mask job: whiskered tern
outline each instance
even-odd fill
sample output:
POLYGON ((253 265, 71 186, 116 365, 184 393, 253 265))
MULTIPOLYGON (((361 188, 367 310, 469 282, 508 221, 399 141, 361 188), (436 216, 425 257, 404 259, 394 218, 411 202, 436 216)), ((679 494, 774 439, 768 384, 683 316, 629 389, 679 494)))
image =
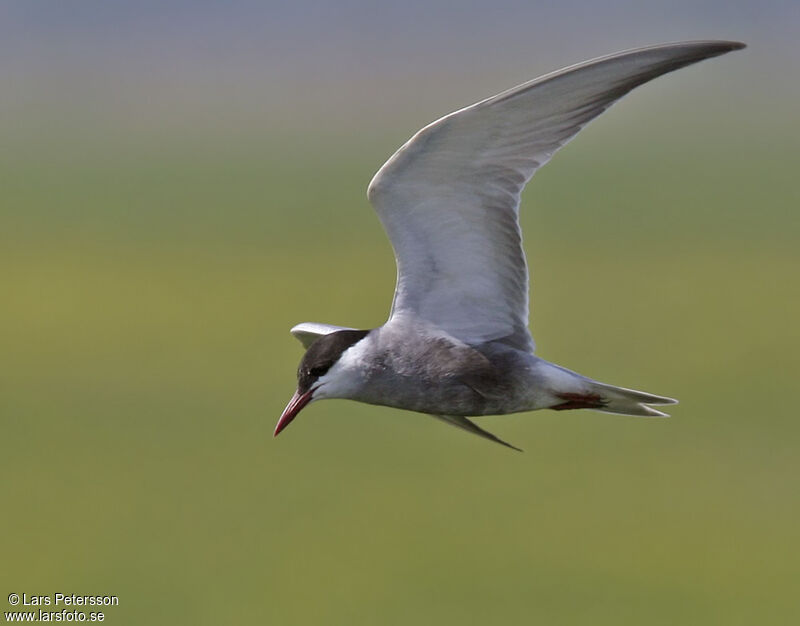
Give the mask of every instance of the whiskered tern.
POLYGON ((475 425, 468 417, 546 409, 588 409, 634 416, 667 416, 653 406, 675 404, 675 399, 598 382, 538 357, 529 329, 528 274, 519 224, 520 193, 533 174, 593 119, 634 88, 668 72, 744 47, 742 43, 726 41, 693 41, 652 46, 601 57, 551 73, 454 112, 422 128, 383 165, 369 184, 367 194, 392 242, 397 265, 397 283, 389 320, 377 329, 361 330, 319 323, 301 323, 290 330, 307 348, 297 371, 297 390, 274 428, 276 437, 308 403, 327 398, 342 398, 425 413, 508 447, 514 447, 475 425))

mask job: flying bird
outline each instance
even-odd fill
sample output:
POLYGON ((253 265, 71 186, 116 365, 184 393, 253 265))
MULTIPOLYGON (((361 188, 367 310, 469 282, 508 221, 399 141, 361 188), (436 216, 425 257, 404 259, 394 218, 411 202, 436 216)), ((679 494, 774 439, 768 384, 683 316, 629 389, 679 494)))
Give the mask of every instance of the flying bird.
POLYGON ((308 403, 327 398, 342 398, 424 413, 511 448, 518 449, 474 424, 469 418, 543 409, 588 409, 634 416, 667 416, 655 406, 677 403, 674 399, 599 382, 537 357, 529 327, 529 279, 519 223, 520 193, 533 174, 588 123, 637 86, 682 67, 744 47, 743 43, 728 41, 696 41, 665 44, 626 51, 577 64, 533 80, 445 116, 422 128, 377 171, 366 192, 392 243, 397 265, 396 289, 388 321, 377 329, 361 330, 319 323, 300 323, 290 330, 307 348, 297 371, 297 390, 280 417, 273 434, 277 436, 308 403))

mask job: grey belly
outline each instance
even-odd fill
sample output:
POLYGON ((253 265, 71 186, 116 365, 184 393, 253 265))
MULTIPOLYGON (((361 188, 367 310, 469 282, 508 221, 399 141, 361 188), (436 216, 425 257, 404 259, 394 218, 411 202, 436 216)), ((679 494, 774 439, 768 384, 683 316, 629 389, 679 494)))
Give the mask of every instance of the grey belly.
POLYGON ((497 412, 489 405, 494 403, 467 385, 451 380, 444 379, 436 380, 416 380, 399 377, 389 381, 372 380, 363 396, 357 399, 368 403, 431 414, 471 416, 497 412))
POLYGON ((398 350, 395 343, 383 351, 380 345, 373 355, 372 368, 366 372, 364 384, 356 400, 430 414, 469 416, 501 414, 529 409, 529 379, 532 362, 537 358, 499 344, 484 344, 478 347, 458 345, 443 340, 412 336, 405 336, 402 350, 398 350))

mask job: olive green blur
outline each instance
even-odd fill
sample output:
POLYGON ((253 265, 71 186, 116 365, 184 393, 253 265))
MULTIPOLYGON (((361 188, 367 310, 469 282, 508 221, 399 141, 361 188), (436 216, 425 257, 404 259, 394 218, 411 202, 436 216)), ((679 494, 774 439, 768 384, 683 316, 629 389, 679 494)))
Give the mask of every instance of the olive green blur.
MULTIPOLYGON (((670 420, 630 418, 586 411, 532 413, 481 419, 480 424, 525 450, 522 455, 412 413, 335 400, 312 404, 275 440, 271 430, 293 390, 302 347, 287 331, 300 320, 370 328, 383 322, 390 306, 395 273, 390 245, 364 196, 369 177, 415 127, 384 128, 368 122, 358 133, 314 128, 203 134, 201 129, 86 134, 57 123, 19 135, 0 157, 3 213, 0 234, 0 411, 2 415, 0 605, 8 594, 115 594, 121 605, 106 609, 106 623, 340 625, 544 624, 557 625, 789 624, 800 617, 797 595, 800 332, 797 158, 800 128, 770 123, 746 127, 702 97, 667 104, 641 98, 604 116, 541 171, 524 195, 522 221, 532 280, 532 328, 541 356, 601 380, 679 398, 670 420)), ((417 128, 436 113, 420 113, 417 128)))

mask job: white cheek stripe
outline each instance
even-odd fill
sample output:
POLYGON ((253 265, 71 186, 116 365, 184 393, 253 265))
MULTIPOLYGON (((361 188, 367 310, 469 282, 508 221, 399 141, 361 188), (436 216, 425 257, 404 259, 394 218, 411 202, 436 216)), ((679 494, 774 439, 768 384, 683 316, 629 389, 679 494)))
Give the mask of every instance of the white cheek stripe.
POLYGON ((334 398, 347 398, 351 397, 360 390, 362 383, 362 377, 361 372, 364 368, 363 364, 369 352, 370 342, 365 340, 370 337, 367 335, 342 353, 340 357, 327 373, 318 379, 318 391, 314 394, 315 399, 334 398))
POLYGON ((330 370, 332 372, 341 368, 348 369, 359 368, 368 352, 368 343, 369 334, 344 351, 339 359, 330 370))

